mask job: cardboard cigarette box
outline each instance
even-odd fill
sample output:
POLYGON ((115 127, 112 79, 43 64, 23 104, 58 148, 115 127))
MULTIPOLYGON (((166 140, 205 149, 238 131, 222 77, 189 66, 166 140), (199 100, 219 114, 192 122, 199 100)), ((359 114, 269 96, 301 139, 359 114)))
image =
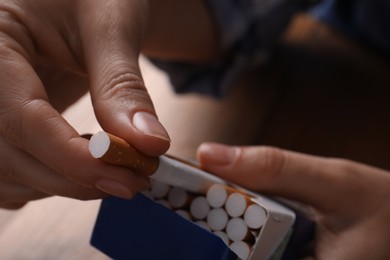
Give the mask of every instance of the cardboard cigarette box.
MULTIPOLYGON (((183 181, 179 183, 175 182, 175 186, 186 190, 191 193, 193 197, 197 195, 204 196, 208 188, 215 184, 223 184, 238 190, 251 198, 252 203, 261 206, 265 212, 265 220, 263 225, 256 230, 248 229, 251 233, 253 239, 249 242, 243 241, 249 248, 248 254, 242 252, 234 241, 225 241, 212 230, 198 225, 196 219, 190 219, 176 213, 174 209, 166 207, 155 199, 147 192, 138 195, 130 201, 117 198, 108 198, 103 200, 101 206, 92 235, 91 244, 114 259, 184 259, 188 260, 197 259, 214 259, 218 260, 243 259, 255 260, 270 259, 297 259, 297 250, 311 238, 313 230, 312 224, 299 216, 291 209, 276 201, 225 182, 225 181, 188 164, 163 155, 162 171, 169 171, 171 175, 179 174, 183 181)), ((154 181, 160 181, 157 174, 154 181)))

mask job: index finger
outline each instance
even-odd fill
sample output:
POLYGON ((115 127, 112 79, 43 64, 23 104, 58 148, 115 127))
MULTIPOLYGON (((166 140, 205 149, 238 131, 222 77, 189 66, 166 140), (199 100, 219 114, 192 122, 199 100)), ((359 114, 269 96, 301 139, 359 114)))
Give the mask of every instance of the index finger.
POLYGON ((372 187, 378 187, 382 185, 379 180, 390 177, 382 170, 345 160, 319 157, 270 147, 259 146, 245 147, 229 147, 217 144, 203 144, 198 151, 198 158, 205 169, 219 176, 250 189, 264 193, 279 196, 308 204, 322 210, 334 210, 335 205, 341 206, 342 205, 350 207, 351 201, 368 200, 372 187))

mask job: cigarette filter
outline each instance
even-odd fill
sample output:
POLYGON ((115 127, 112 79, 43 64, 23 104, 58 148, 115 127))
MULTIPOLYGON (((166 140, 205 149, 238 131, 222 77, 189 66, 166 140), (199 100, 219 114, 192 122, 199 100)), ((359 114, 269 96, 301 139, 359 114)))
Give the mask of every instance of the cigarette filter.
POLYGON ((223 208, 213 208, 209 213, 207 217, 207 222, 211 229, 215 231, 219 231, 223 230, 226 226, 228 222, 228 216, 226 212, 223 208))
POLYGON ((249 257, 251 249, 248 244, 242 241, 234 241, 236 242, 232 242, 230 245, 231 250, 236 253, 239 257, 239 258, 243 260, 247 260, 249 257))
POLYGON ((246 224, 249 228, 254 229, 258 229, 262 227, 266 222, 267 218, 267 214, 264 208, 257 204, 251 204, 245 211, 244 216, 244 220, 246 224))
POLYGON ((210 206, 208 203, 207 199, 203 196, 199 196, 195 198, 194 198, 191 203, 190 206, 190 212, 192 216, 196 219, 201 220, 206 218, 210 210, 210 206))
POLYGON ((171 187, 168 184, 154 180, 152 180, 151 183, 150 191, 152 195, 156 198, 162 198, 168 195, 168 193, 171 187))
POLYGON ((244 214, 248 204, 251 203, 251 202, 249 197, 237 192, 233 192, 235 193, 230 194, 227 199, 225 203, 225 208, 229 216, 234 217, 238 217, 244 214))
POLYGON ((209 203, 212 207, 217 208, 222 207, 225 203, 226 200, 228 196, 228 189, 232 189, 225 185, 219 184, 214 184, 208 189, 207 194, 206 196, 209 203))
POLYGON ((179 187, 172 187, 169 192, 168 195, 168 201, 172 208, 181 208, 186 206, 190 203, 191 199, 190 196, 187 191, 179 187))
POLYGON ((230 241, 226 233, 222 231, 214 231, 213 234, 214 234, 220 238, 221 238, 223 242, 227 245, 231 244, 230 243, 230 241))
POLYGON ((253 241, 253 237, 248 227, 242 218, 233 218, 228 221, 226 228, 226 232, 229 239, 233 241, 243 241, 252 240, 251 242, 253 241))

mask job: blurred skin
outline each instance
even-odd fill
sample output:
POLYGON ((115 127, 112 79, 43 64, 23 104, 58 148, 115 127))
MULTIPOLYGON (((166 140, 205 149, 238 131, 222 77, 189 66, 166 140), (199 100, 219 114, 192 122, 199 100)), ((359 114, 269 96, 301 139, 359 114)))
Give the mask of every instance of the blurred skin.
POLYGON ((343 159, 324 158, 268 147, 257 146, 247 147, 233 147, 212 143, 204 143, 199 147, 197 155, 202 167, 218 176, 252 190, 265 194, 279 196, 306 204, 312 209, 314 219, 317 224, 314 254, 314 259, 390 259, 389 243, 390 239, 390 227, 388 223, 390 216, 390 172, 343 159))
MULTIPOLYGON (((172 26, 174 32, 183 31, 181 27, 170 25, 174 18, 156 22, 161 17, 175 17, 162 12, 152 15, 157 19, 148 19, 154 11, 175 12, 175 8, 152 6, 145 0, 58 0, 22 0, 16 1, 0 0, 0 208, 19 208, 29 201, 52 195, 57 195, 86 200, 113 195, 124 198, 131 198, 133 194, 149 185, 149 179, 123 168, 102 164, 91 157, 88 150, 88 141, 82 138, 62 117, 60 112, 86 92, 90 91, 96 116, 103 129, 126 140, 143 153, 153 156, 161 155, 169 148, 170 142, 169 136, 156 117, 154 108, 143 82, 138 63, 139 53, 143 50, 156 57, 170 55, 178 59, 191 59, 191 55, 200 59, 209 59, 213 49, 204 47, 200 56, 196 51, 188 55, 196 45, 216 46, 211 35, 212 30, 197 30, 203 34, 199 43, 187 41, 190 52, 172 54, 176 47, 186 43, 186 41, 160 40, 158 48, 166 48, 164 52, 155 49, 155 36, 160 37, 172 26)), ((206 12, 202 2, 194 1, 192 8, 205 16, 206 12)), ((204 23, 197 25, 212 28, 210 20, 204 19, 204 23)), ((166 1, 166 4, 175 4, 181 1, 166 1)), ((183 21, 182 26, 194 26, 183 21)))

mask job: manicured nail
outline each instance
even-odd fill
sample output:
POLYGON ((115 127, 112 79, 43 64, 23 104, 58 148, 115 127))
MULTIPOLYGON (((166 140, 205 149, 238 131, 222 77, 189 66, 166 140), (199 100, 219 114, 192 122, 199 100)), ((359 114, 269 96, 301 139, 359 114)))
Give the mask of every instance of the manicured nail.
POLYGON ((202 164, 214 165, 219 166, 225 166, 229 165, 235 161, 238 157, 240 152, 240 148, 235 146, 229 146, 220 144, 212 143, 206 143, 204 144, 203 144, 199 147, 198 152, 201 156, 202 160, 202 164))
POLYGON ((160 122, 158 120, 156 116, 147 112, 140 111, 142 112, 138 112, 133 116, 133 120, 132 122, 136 129, 142 133, 146 135, 151 136, 165 140, 170 142, 170 140, 169 136, 167 132, 160 122))
POLYGON ((95 183, 95 187, 100 190, 108 194, 119 197, 127 199, 133 198, 133 194, 129 188, 122 184, 112 180, 108 179, 100 179, 95 183))

